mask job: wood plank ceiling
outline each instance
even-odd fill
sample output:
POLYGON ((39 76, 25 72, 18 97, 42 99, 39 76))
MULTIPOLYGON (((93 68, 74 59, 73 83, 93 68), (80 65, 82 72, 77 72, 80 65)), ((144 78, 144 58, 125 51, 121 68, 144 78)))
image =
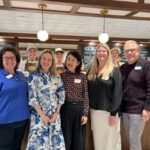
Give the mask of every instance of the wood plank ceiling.
POLYGON ((38 9, 38 4, 42 2, 43 3, 47 4, 47 10, 44 10, 44 27, 49 33, 49 38, 48 43, 66 43, 76 43, 93 41, 97 42, 98 36, 103 30, 103 17, 100 13, 100 10, 105 8, 109 10, 109 12, 106 17, 106 31, 110 37, 110 42, 116 42, 118 41, 123 42, 127 39, 135 39, 142 43, 150 43, 150 0, 42 0, 44 1, 36 0, 0 0, 0 38, 13 38, 20 42, 26 42, 30 40, 33 42, 39 42, 36 36, 37 31, 41 29, 41 10, 38 9))

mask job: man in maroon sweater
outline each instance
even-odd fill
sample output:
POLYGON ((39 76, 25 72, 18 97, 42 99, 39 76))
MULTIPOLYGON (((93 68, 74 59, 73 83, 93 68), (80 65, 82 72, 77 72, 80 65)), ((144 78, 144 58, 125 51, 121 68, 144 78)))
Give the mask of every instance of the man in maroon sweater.
POLYGON ((121 66, 121 69, 123 81, 123 97, 121 109, 122 113, 123 124, 125 129, 125 132, 129 141, 130 149, 131 150, 142 150, 141 141, 141 137, 145 126, 145 122, 149 120, 150 114, 150 62, 140 58, 140 50, 138 44, 134 41, 130 40, 125 42, 124 47, 125 56, 127 61, 128 62, 121 66))

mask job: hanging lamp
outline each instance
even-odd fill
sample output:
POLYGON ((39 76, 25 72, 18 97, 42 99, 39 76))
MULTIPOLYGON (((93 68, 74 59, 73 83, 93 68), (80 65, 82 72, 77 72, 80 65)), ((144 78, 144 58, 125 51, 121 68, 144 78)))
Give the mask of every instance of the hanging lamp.
POLYGON ((42 19, 41 17, 42 25, 42 29, 38 31, 37 36, 39 40, 43 42, 48 40, 49 36, 48 33, 44 28, 44 10, 47 9, 47 5, 42 3, 43 4, 38 4, 38 8, 41 9, 41 13, 42 19))
POLYGON ((100 33, 98 38, 100 43, 107 43, 109 39, 109 35, 105 32, 105 18, 107 13, 108 15, 108 9, 102 9, 100 12, 100 13, 103 17, 103 33, 100 33))

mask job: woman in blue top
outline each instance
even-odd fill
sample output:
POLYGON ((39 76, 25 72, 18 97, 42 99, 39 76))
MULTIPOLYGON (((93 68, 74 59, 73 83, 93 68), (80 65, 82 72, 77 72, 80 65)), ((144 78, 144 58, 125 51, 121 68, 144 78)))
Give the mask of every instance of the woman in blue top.
POLYGON ((54 62, 54 58, 52 52, 49 50, 45 50, 41 55, 39 58, 38 67, 36 71, 32 72, 29 76, 29 104, 31 107, 31 122, 30 126, 29 137, 27 146, 27 150, 65 150, 65 147, 64 140, 61 128, 60 116, 59 114, 61 105, 64 103, 65 95, 64 88, 63 84, 59 75, 55 74, 54 62))
POLYGON ((0 150, 20 150, 21 144, 25 129, 27 123, 29 118, 28 95, 28 88, 27 84, 26 79, 22 73, 18 71, 16 71, 16 69, 20 60, 20 56, 18 52, 12 47, 4 47, 0 52, 0 150))

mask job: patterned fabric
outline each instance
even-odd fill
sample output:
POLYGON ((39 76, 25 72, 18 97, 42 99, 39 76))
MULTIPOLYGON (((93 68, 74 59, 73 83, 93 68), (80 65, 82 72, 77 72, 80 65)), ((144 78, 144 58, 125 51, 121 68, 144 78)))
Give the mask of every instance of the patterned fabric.
POLYGON ((61 75, 62 77, 63 82, 65 87, 65 94, 66 100, 71 101, 76 101, 83 102, 83 115, 87 116, 88 115, 89 107, 88 89, 87 82, 87 78, 85 74, 81 73, 77 74, 78 73, 72 73, 68 71, 67 71, 61 75))
POLYGON ((29 136, 27 148, 27 150, 65 150, 65 147, 64 140, 61 128, 60 116, 58 117, 56 121, 47 125, 45 125, 42 121, 40 116, 36 111, 34 108, 34 105, 38 104, 42 107, 40 108, 46 113, 44 114, 50 115, 55 112, 58 104, 62 104, 64 103, 65 95, 64 88, 63 84, 59 75, 54 76, 49 74, 50 75, 47 75, 41 72, 35 71, 30 74, 29 79, 29 105, 31 105, 31 120, 29 136))

